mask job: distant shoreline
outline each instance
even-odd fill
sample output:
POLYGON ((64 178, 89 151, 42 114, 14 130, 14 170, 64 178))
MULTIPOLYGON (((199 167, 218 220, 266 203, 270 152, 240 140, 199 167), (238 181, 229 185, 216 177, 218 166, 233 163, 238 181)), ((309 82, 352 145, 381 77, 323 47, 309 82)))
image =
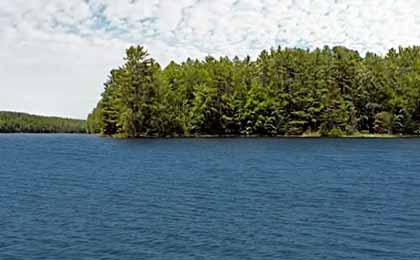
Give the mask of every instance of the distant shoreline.
POLYGON ((46 116, 42 116, 19 112, 0 111, 0 133, 64 133, 87 133, 86 124, 86 120, 73 119, 57 117, 46 116))

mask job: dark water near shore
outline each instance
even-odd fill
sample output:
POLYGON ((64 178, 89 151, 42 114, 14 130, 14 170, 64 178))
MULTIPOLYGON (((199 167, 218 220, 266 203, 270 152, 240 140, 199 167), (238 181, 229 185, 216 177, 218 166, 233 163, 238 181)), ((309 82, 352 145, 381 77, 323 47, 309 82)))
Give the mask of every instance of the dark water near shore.
POLYGON ((91 136, 69 135, 0 135, 0 259, 46 259, 50 260, 101 259, 290 259, 420 259, 420 139, 197 139, 115 140, 91 136))

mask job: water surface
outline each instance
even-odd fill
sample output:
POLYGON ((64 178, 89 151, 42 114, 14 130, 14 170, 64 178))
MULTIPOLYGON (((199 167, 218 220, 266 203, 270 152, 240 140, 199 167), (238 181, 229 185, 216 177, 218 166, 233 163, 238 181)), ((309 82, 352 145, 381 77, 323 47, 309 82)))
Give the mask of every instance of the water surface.
POLYGON ((0 135, 0 259, 45 259, 49 260, 100 259, 286 259, 420 259, 420 139, 178 139, 122 140, 79 135, 20 135, 0 135))

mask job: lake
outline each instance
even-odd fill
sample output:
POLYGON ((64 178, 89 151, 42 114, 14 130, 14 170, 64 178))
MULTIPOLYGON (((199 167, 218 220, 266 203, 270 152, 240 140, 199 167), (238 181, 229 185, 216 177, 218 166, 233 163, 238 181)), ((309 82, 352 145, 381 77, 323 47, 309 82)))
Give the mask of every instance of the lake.
POLYGON ((50 260, 101 259, 215 259, 379 259, 420 259, 420 139, 221 139, 157 139, 119 140, 83 135, 18 135, 0 135, 0 259, 46 259, 50 260))

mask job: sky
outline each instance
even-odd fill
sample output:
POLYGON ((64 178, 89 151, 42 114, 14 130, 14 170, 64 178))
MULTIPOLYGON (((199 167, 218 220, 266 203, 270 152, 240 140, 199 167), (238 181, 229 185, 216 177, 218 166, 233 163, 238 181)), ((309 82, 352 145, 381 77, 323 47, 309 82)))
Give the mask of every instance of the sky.
POLYGON ((276 46, 310 48, 340 45, 359 50, 362 54, 369 50, 383 55, 390 48, 401 46, 420 45, 420 0, 415 0, 131 0, 0 0, 0 110, 18 111, 44 115, 52 115, 84 119, 97 103, 110 70, 123 64, 124 50, 131 45, 144 45, 152 56, 164 66, 171 60, 181 62, 188 57, 202 58, 208 55, 219 56, 241 56, 250 55, 255 58, 261 50, 276 46))

